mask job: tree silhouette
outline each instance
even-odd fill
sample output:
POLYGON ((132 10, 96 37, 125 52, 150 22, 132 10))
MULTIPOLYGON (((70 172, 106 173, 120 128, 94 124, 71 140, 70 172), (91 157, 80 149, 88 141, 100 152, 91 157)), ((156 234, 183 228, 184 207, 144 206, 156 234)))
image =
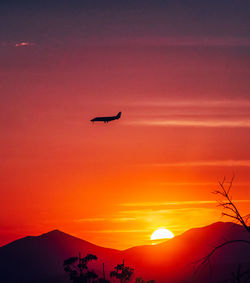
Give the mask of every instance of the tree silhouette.
MULTIPOLYGON (((201 267, 210 264, 210 259, 217 251, 226 246, 233 244, 242 243, 250 245, 250 228, 248 225, 248 221, 250 217, 250 214, 243 216, 240 212, 233 200, 231 193, 231 189, 233 184, 234 175, 228 183, 225 178, 219 184, 219 189, 213 192, 214 194, 218 195, 223 198, 218 201, 218 206, 222 208, 222 216, 226 216, 230 218, 235 222, 241 224, 249 234, 249 240, 243 240, 239 239, 227 241, 217 246, 213 249, 208 254, 198 261, 199 265, 197 271, 201 267)), ((250 275, 250 268, 246 270, 242 270, 239 264, 237 271, 232 273, 233 280, 240 283, 242 278, 250 275)))
POLYGON ((145 279, 144 281, 142 277, 138 277, 138 279, 137 277, 135 283, 155 283, 155 281, 153 280, 145 281, 145 279))
POLYGON ((231 180, 228 182, 228 186, 226 189, 226 179, 224 178, 222 182, 219 182, 220 188, 217 190, 213 192, 213 193, 222 197, 223 198, 222 200, 218 200, 219 206, 223 209, 222 214, 222 216, 226 216, 241 224, 245 229, 246 231, 250 233, 250 228, 247 224, 249 217, 250 219, 250 214, 248 214, 244 216, 242 216, 237 207, 233 201, 233 199, 230 193, 232 186, 234 178, 234 175, 231 180))
POLYGON ((79 252, 79 257, 72 257, 64 261, 64 271, 70 274, 70 280, 71 280, 75 283, 87 283, 92 282, 97 278, 98 278, 97 274, 93 271, 88 270, 88 263, 94 260, 97 260, 97 257, 95 255, 89 254, 82 258, 80 253, 79 252))
POLYGON ((103 264, 103 277, 102 278, 98 278, 98 279, 93 281, 93 283, 110 283, 110 281, 105 278, 105 274, 104 263, 103 264))
POLYGON ((129 281, 134 272, 134 269, 130 268, 129 266, 125 266, 124 261, 123 259, 123 263, 118 265, 114 267, 114 270, 110 272, 110 277, 115 277, 120 280, 121 283, 123 283, 125 281, 129 281))
POLYGON ((100 278, 98 279, 92 282, 95 283, 110 283, 110 281, 104 278, 100 278))

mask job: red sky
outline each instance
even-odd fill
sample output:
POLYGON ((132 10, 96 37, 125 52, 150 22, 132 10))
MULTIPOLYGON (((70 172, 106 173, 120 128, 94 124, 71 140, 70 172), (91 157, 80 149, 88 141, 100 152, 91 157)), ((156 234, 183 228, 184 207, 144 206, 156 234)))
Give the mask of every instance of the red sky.
POLYGON ((9 4, 2 1, 1 25, 6 27, 0 35, 0 87, 1 91, 0 116, 1 142, 0 185, 0 245, 29 234, 36 235, 56 228, 103 246, 122 248, 149 243, 151 232, 163 226, 177 235, 190 228, 204 225, 221 220, 220 211, 216 206, 216 196, 210 193, 218 187, 218 181, 225 176, 230 179, 235 173, 233 196, 246 214, 250 197, 250 148, 249 45, 249 4, 243 1, 212 1, 203 4, 191 0, 189 6, 182 1, 178 4, 158 1, 135 1, 120 5, 110 0, 103 5, 99 0, 93 3, 75 0, 70 4, 63 0, 60 5, 55 1, 33 4, 29 2, 9 4), (114 115, 122 110, 122 119, 109 124, 90 124, 89 119, 102 115, 114 115))

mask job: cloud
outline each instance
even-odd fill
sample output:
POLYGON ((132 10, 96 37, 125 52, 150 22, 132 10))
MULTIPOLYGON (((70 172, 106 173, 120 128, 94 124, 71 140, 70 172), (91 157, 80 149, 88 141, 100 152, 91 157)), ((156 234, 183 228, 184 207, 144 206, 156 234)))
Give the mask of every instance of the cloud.
MULTIPOLYGON (((160 227, 165 227, 171 230, 176 235, 177 235, 193 227, 195 222, 195 227, 200 227, 219 220, 219 214, 216 207, 217 201, 213 200, 192 200, 190 201, 186 201, 146 202, 124 203, 119 204, 120 208, 121 209, 116 212, 115 217, 93 218, 79 219, 78 222, 84 222, 84 220, 93 220, 97 222, 95 226, 90 230, 86 228, 85 235, 86 233, 95 234, 138 234, 143 235, 148 238, 154 230, 160 227), (98 220, 103 221, 103 220, 108 222, 104 225, 106 229, 99 229, 100 227, 98 220), (126 221, 133 221, 126 225, 122 224, 126 221), (210 219, 209 223, 205 219, 210 219), (203 214, 203 218, 199 217, 203 214), (116 223, 117 221, 121 223, 116 223)), ((235 200, 236 203, 249 203, 250 200, 235 200)), ((143 241, 145 244, 145 239, 143 241)))
MULTIPOLYGON (((214 200, 200 200, 196 201, 178 201, 160 202, 144 202, 128 203, 124 203, 120 204, 120 206, 131 207, 147 207, 166 206, 171 206, 190 205, 196 205, 213 204, 217 204, 218 202, 214 200)), ((234 202, 241 203, 246 203, 250 202, 250 200, 234 200, 234 202)), ((170 210, 165 210, 165 212, 168 211, 170 210)), ((180 209, 182 210, 184 209, 182 208, 180 209)), ((189 209, 193 209, 195 208, 191 208, 189 209)), ((179 208, 177 208, 178 209, 179 211, 179 208)), ((128 212, 127 210, 126 213, 128 212)), ((176 210, 175 208, 174 210, 176 210)))
POLYGON ((212 160, 210 161, 194 161, 182 162, 162 163, 142 164, 142 166, 146 166, 163 167, 197 167, 208 166, 227 167, 250 167, 250 160, 212 160))
POLYGON ((250 99, 234 100, 206 100, 202 101, 198 100, 178 100, 174 101, 169 99, 165 101, 161 100, 137 102, 132 102, 127 106, 131 108, 129 118, 122 124, 132 126, 143 126, 166 127, 188 127, 223 128, 250 128, 250 99))
POLYGON ((155 184, 158 184, 156 185, 165 186, 204 186, 213 185, 216 183, 212 182, 160 182, 155 184))
MULTIPOLYGON (((185 223, 191 222, 192 223, 195 218, 196 220, 198 215, 203 215, 213 216, 217 214, 216 208, 198 207, 175 208, 167 209, 155 209, 155 207, 151 209, 144 209, 144 208, 133 210, 119 211, 118 213, 125 215, 129 218, 130 215, 136 215, 137 222, 133 223, 132 227, 125 229, 121 226, 113 226, 109 229, 99 230, 101 229, 89 230, 85 231, 88 233, 106 234, 121 233, 141 233, 150 234, 156 229, 160 227, 166 227, 175 233, 184 232, 182 231, 187 229, 180 223, 183 223, 184 219, 188 218, 185 223)), ((192 226, 187 226, 188 229, 192 226)))
POLYGON ((113 218, 109 221, 116 222, 123 222, 134 221, 138 219, 135 217, 121 217, 119 218, 113 218))
POLYGON ((250 46, 250 39, 246 37, 199 37, 189 36, 187 37, 163 37, 143 38, 143 37, 132 40, 130 42, 134 44, 160 46, 191 46, 196 47, 194 46, 201 47, 238 47, 242 46, 246 47, 250 46))
POLYGON ((34 43, 26 42, 19 42, 21 43, 16 43, 15 46, 17 47, 21 47, 34 46, 35 44, 34 43))
POLYGON ((139 36, 135 37, 125 37, 107 38, 101 41, 97 38, 93 38, 88 41, 88 44, 95 45, 100 45, 100 42, 102 45, 119 46, 136 46, 157 47, 161 46, 170 47, 176 46, 177 47, 238 47, 246 47, 250 46, 250 40, 248 37, 226 36, 222 37, 208 36, 204 37, 200 36, 180 36, 182 37, 176 36, 152 36, 148 37, 139 36))
MULTIPOLYGON (((117 223, 130 222, 135 224, 141 222, 152 222, 152 217, 159 218, 159 214, 160 216, 165 218, 164 214, 165 215, 173 214, 174 215, 185 212, 190 214, 197 213, 197 211, 209 212, 215 210, 215 208, 206 206, 215 205, 219 203, 215 200, 194 200, 190 201, 167 201, 145 202, 123 203, 119 204, 120 207, 137 208, 130 210, 121 210, 117 212, 122 217, 105 216, 107 217, 95 217, 75 219, 74 222, 81 223, 93 222, 94 223, 102 222, 111 223, 117 223), (188 206, 186 207, 180 207, 182 206, 188 206), (163 208, 167 206, 169 208, 163 208)), ((250 200, 234 200, 235 203, 249 203, 250 200)))
POLYGON ((107 218, 84 218, 73 220, 76 222, 82 223, 83 222, 104 222, 102 221, 111 222, 123 222, 134 221, 138 219, 134 217, 109 217, 111 218, 105 217, 107 218))
POLYGON ((115 233, 144 233, 149 231, 145 229, 121 229, 123 230, 117 229, 118 230, 114 229, 109 229, 111 230, 88 230, 88 233, 112 233, 110 234, 115 233))
MULTIPOLYGON (((126 214, 130 215, 133 214, 138 215, 139 219, 142 220, 146 221, 150 220, 151 221, 147 216, 157 216, 158 219, 160 215, 167 217, 166 215, 172 214, 176 216, 179 213, 184 213, 182 212, 188 213, 192 213, 198 211, 215 211, 215 208, 211 208, 200 206, 202 207, 188 207, 182 208, 176 207, 178 208, 159 209, 155 208, 161 206, 156 203, 149 208, 144 208, 143 203, 140 208, 131 210, 124 210, 119 212, 122 214, 126 214)), ((218 202, 215 202, 211 204, 215 204, 218 202)), ((145 206, 146 207, 148 203, 147 202, 145 206)))
POLYGON ((208 121, 202 120, 185 120, 157 119, 148 120, 145 120, 129 121, 124 124, 132 125, 149 126, 166 126, 187 127, 226 127, 233 128, 237 127, 248 128, 250 127, 250 119, 245 121, 244 120, 232 121, 218 119, 216 120, 206 120, 208 121))
POLYGON ((120 204, 121 206, 138 207, 145 207, 143 206, 149 207, 160 206, 177 205, 183 205, 190 204, 188 205, 199 204, 207 204, 216 203, 216 201, 205 200, 203 201, 180 201, 162 202, 144 202, 128 203, 124 203, 120 204))
POLYGON ((106 221, 106 219, 104 218, 80 218, 82 219, 77 219, 73 221, 76 222, 81 222, 79 223, 84 222, 99 222, 106 221))
POLYGON ((207 99, 201 100, 197 99, 195 100, 148 100, 131 102, 130 105, 139 106, 146 106, 167 107, 196 107, 200 109, 214 107, 231 107, 235 108, 242 107, 250 107, 250 100, 248 99, 234 99, 228 100, 230 99, 225 99, 205 100, 207 99))

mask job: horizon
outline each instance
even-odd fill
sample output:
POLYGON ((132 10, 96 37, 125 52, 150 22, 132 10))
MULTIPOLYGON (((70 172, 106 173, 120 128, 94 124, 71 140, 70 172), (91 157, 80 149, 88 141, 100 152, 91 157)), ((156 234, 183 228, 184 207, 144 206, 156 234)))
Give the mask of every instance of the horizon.
MULTIPOLYGON (((2 279, 5 282, 36 282, 38 277, 41 282, 47 283, 51 282, 66 283, 72 281, 71 270, 64 268, 72 264, 74 275, 77 271, 76 278, 88 276, 89 272, 96 275, 101 282, 103 277, 110 282, 116 282, 113 278, 113 271, 117 269, 117 264, 131 269, 131 277, 126 281, 137 282, 148 282, 152 283, 179 282, 201 282, 207 283, 212 282, 216 279, 224 279, 232 277, 232 272, 238 269, 237 264, 241 263, 244 269, 249 270, 249 258, 248 254, 249 246, 249 235, 243 225, 239 225, 232 222, 218 222, 201 228, 194 228, 183 234, 163 242, 158 245, 150 245, 138 246, 123 250, 114 250, 106 247, 98 246, 60 231, 56 230, 37 236, 31 236, 20 239, 6 246, 0 248, 0 253, 1 269, 3 274, 2 279), (207 266, 200 266, 200 272, 195 272, 194 270, 196 263, 204 259, 204 255, 216 251, 211 260, 211 265, 207 266), (92 258, 95 262, 90 262, 87 268, 81 273, 74 264, 83 257, 83 259, 92 258), (26 266, 32 266, 32 272, 26 272, 26 266), (228 269, 221 269, 220 262, 223 266, 227 265, 228 269), (227 245, 229 246, 225 249, 218 248, 227 245), (227 241, 223 238, 227 235, 227 241), (211 268, 213 268, 213 273, 211 274, 211 268), (181 268, 182 272, 178 272, 181 268)), ((244 278, 248 279, 248 273, 243 273, 244 278)))
POLYGON ((221 211, 217 206, 218 197, 211 193, 219 187, 219 183, 225 176, 227 181, 235 176, 232 188, 233 199, 243 215, 248 214, 250 198, 250 82, 249 78, 250 66, 250 3, 246 1, 183 1, 161 1, 139 0, 120 2, 113 0, 15 1, 0 2, 0 23, 3 28, 0 35, 0 63, 1 87, 0 105, 1 155, 0 186, 1 190, 0 209, 0 246, 30 234, 40 234, 54 227, 97 245, 119 249, 151 243, 150 237, 156 229, 165 228, 177 236, 192 228, 205 226, 218 221, 229 221, 226 217, 221 218, 221 211), (113 117, 120 111, 121 118, 108 123, 90 122, 94 117, 113 117))
POLYGON ((109 249, 113 249, 119 251, 124 251, 129 250, 132 248, 148 246, 148 247, 152 246, 156 246, 162 244, 163 244, 173 239, 177 236, 182 236, 188 232, 193 231, 198 231, 201 229, 205 229, 212 226, 220 224, 228 224, 238 226, 242 228, 243 231, 245 229, 238 223, 227 221, 217 221, 219 222, 214 222, 210 224, 205 226, 195 227, 189 229, 178 235, 176 235, 172 238, 165 238, 157 240, 154 243, 152 240, 148 243, 141 245, 134 246, 128 247, 125 249, 119 249, 111 248, 107 246, 100 246, 93 242, 87 241, 83 238, 78 237, 74 235, 58 229, 54 229, 46 232, 44 232, 41 234, 31 235, 27 235, 21 238, 15 239, 15 240, 0 246, 0 248, 4 247, 23 239, 30 238, 39 238, 43 236, 46 236, 57 233, 64 234, 68 236, 72 237, 92 245, 102 248, 109 249))

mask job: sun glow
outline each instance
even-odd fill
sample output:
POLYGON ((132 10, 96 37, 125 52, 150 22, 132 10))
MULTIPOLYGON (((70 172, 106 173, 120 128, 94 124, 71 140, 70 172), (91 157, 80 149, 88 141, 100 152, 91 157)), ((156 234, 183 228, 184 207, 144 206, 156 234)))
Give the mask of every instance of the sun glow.
POLYGON ((170 230, 163 228, 159 228, 161 229, 158 229, 152 233, 151 238, 152 241, 155 240, 170 239, 174 237, 174 235, 170 230))

